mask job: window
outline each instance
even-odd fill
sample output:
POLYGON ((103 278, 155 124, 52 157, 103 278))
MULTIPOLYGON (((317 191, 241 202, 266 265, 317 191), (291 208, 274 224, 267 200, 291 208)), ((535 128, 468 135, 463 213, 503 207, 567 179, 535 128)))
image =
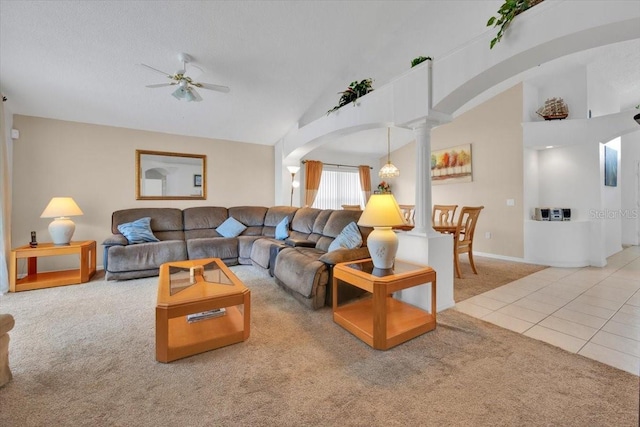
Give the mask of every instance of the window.
POLYGON ((357 170, 350 171, 340 170, 332 170, 325 167, 323 170, 320 184, 316 198, 312 207, 320 209, 342 209, 342 204, 359 204, 363 206, 364 202, 361 188, 359 174, 357 170))

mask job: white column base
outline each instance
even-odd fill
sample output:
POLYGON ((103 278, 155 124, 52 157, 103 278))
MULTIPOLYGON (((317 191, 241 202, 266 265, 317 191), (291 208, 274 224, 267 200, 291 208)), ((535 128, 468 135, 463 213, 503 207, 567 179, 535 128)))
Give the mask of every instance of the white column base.
MULTIPOLYGON (((451 235, 434 233, 438 235, 430 235, 407 232, 398 234, 399 243, 397 258, 407 261, 432 267, 436 272, 437 287, 436 306, 438 312, 454 306, 453 249, 453 239, 451 235)), ((426 284, 396 292, 394 296, 403 301, 429 311, 431 307, 431 301, 430 284, 426 284)))

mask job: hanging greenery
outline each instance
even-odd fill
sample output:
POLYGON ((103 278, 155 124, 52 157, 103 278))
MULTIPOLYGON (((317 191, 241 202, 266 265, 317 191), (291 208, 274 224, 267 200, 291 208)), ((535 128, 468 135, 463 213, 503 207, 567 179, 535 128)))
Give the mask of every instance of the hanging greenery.
POLYGON ((355 103, 358 98, 367 94, 368 93, 373 91, 372 84, 372 79, 368 78, 361 81, 360 82, 356 81, 352 82, 346 90, 338 93, 342 95, 339 101, 339 104, 327 112, 328 114, 334 111, 351 102, 355 103))
POLYGON ((432 60, 432 58, 430 57, 426 57, 421 56, 414 58, 411 62, 411 66, 412 68, 421 63, 427 60, 432 60))
POLYGON ((506 29, 514 18, 519 14, 539 3, 544 0, 506 0, 498 10, 499 17, 492 16, 487 22, 487 26, 500 27, 496 37, 491 40, 490 47, 492 49, 496 43, 500 41, 506 29))

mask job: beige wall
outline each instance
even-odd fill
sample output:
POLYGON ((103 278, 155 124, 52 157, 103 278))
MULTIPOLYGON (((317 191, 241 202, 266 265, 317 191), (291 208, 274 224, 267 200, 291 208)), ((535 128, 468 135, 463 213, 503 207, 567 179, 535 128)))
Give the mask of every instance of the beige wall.
MULTIPOLYGON (((432 196, 433 204, 456 204, 460 206, 486 206, 481 214, 476 231, 474 246, 474 251, 521 259, 524 255, 523 239, 523 145, 521 124, 523 104, 522 85, 517 85, 456 118, 450 123, 432 130, 432 149, 437 150, 464 144, 472 143, 473 181, 468 183, 433 185, 432 196), (507 199, 515 199, 515 207, 506 206, 507 199), (484 238, 486 231, 491 233, 491 239, 484 238)), ((392 161, 401 171, 401 176, 392 180, 392 189, 399 203, 413 204, 415 199, 415 143, 411 143, 392 153, 392 161)))
MULTIPOLYGON (((77 225, 73 240, 96 240, 99 245, 110 233, 111 214, 115 210, 138 207, 169 207, 258 205, 272 206, 274 198, 274 158, 273 147, 267 146, 86 124, 16 115, 12 126, 20 131, 20 139, 15 141, 13 156, 13 186, 12 243, 14 247, 28 244, 31 230, 37 231, 38 241, 51 241, 46 227, 51 220, 39 217, 51 198, 55 196, 73 196, 85 215, 72 218, 77 225), (136 201, 135 196, 135 149, 202 154, 207 155, 207 200, 185 201, 136 201)), ((53 262, 53 258, 38 261, 43 270, 66 268, 74 265, 73 259, 63 259, 53 262)), ((98 246, 98 265, 102 265, 102 248, 98 246)))

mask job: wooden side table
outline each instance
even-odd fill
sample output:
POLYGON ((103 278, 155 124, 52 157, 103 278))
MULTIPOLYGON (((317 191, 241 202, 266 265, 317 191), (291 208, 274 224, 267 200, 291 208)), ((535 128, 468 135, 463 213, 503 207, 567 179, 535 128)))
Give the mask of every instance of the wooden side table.
POLYGON ((436 273, 432 268, 396 260, 393 271, 376 271, 370 259, 347 263, 335 265, 333 273, 333 317, 335 322, 375 349, 386 350, 434 329, 436 325, 436 273), (431 282, 431 313, 393 298, 391 293, 431 282), (373 296, 338 306, 338 280, 370 292, 373 296))
POLYGON ((39 243, 37 247, 22 246, 12 250, 9 268, 10 292, 14 292, 83 283, 88 282, 96 271, 96 241, 78 241, 62 246, 57 246, 52 243, 39 243), (71 255, 80 255, 80 264, 79 269, 37 273, 37 258, 42 257, 71 255), (17 280, 18 260, 26 258, 28 263, 27 276, 17 280))

